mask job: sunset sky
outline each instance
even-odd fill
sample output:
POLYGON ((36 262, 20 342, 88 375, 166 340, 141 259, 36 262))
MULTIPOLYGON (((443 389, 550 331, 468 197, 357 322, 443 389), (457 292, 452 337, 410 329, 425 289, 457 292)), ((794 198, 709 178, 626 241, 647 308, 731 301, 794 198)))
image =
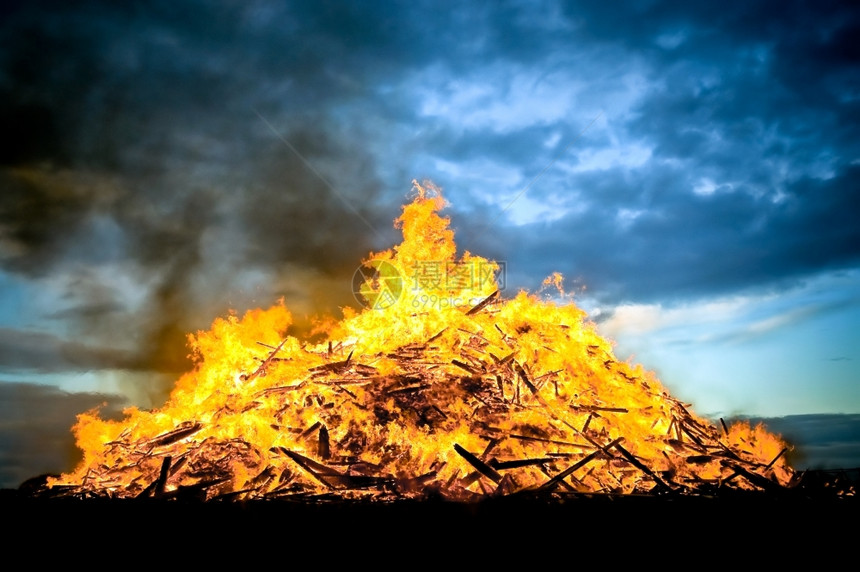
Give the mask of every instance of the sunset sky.
POLYGON ((653 370, 671 392, 705 416, 844 416, 860 443, 860 136, 860 8, 856 3, 764 1, 697 3, 675 1, 367 2, 239 2, 6 2, 0 10, 0 315, 0 486, 15 486, 32 472, 66 470, 74 455, 69 429, 76 414, 105 402, 106 414, 128 404, 158 408, 178 376, 188 368, 186 337, 229 312, 273 305, 281 297, 300 322, 297 335, 313 315, 357 306, 350 287, 353 273, 368 253, 400 242, 393 224, 416 179, 442 188, 459 248, 506 263, 506 295, 535 290, 553 272, 563 273, 567 303, 579 304, 616 347, 616 354, 653 370))

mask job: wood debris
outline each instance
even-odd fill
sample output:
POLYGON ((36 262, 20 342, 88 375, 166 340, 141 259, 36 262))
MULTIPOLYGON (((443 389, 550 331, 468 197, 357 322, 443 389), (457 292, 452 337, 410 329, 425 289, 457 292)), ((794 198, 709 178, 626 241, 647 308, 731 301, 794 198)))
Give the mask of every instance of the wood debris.
POLYGON ((458 259, 449 220, 436 214, 445 205, 440 194, 415 183, 417 194, 397 221, 404 233, 404 244, 376 255, 376 273, 357 289, 368 304, 362 312, 344 311, 343 321, 323 326, 303 341, 286 334, 294 319, 283 305, 217 320, 210 331, 190 336, 196 369, 179 379, 165 407, 150 411, 132 410, 119 422, 100 420, 95 412, 80 415, 75 429, 84 459, 72 473, 47 481, 45 494, 68 497, 179 498, 187 495, 206 500, 303 499, 307 500, 437 498, 465 501, 516 495, 713 495, 731 491, 783 492, 797 487, 797 475, 787 462, 786 445, 776 436, 742 422, 717 426, 691 413, 688 406, 667 394, 652 373, 618 359, 581 310, 570 304, 559 305, 522 292, 503 301, 495 274, 500 265, 471 254, 458 259))
MULTIPOLYGON (((722 487, 770 490, 782 488, 772 471, 784 451, 767 463, 757 461, 727 442, 730 430, 723 421, 719 430, 693 417, 681 403, 664 395, 662 408, 649 406, 641 411, 601 401, 597 395, 571 395, 558 386, 544 397, 534 380, 563 375, 563 370, 541 371, 541 366, 518 356, 518 339, 496 326, 496 341, 464 329, 443 329, 424 343, 404 345, 382 356, 356 355, 353 347, 345 359, 334 359, 338 352, 329 344, 325 354, 330 361, 307 369, 302 379, 277 379, 269 386, 253 393, 252 405, 229 401, 217 412, 222 418, 237 419, 242 415, 271 415, 265 425, 293 440, 293 447, 278 446, 262 449, 249 438, 218 439, 214 434, 214 420, 185 420, 151 438, 133 439, 128 429, 109 444, 115 463, 92 468, 82 484, 57 487, 55 494, 79 496, 159 497, 189 490, 208 499, 310 497, 335 492, 347 498, 362 497, 419 496, 430 490, 460 499, 527 491, 557 494, 576 491, 668 494, 712 493, 722 487), (399 427, 420 428, 422 434, 441 435, 449 428, 460 424, 465 410, 472 438, 487 442, 480 456, 456 442, 449 446, 462 461, 457 471, 449 474, 452 456, 426 465, 416 464, 414 476, 392 471, 393 460, 408 454, 409 443, 382 446, 377 452, 371 433, 393 431, 399 427), (614 421, 635 419, 645 415, 650 432, 645 438, 664 447, 656 458, 634 453, 620 442, 632 443, 643 437, 618 434, 614 421), (316 419, 305 428, 283 426, 281 419, 289 410, 315 410, 316 419), (397 366, 383 374, 375 364, 383 357, 397 366), (361 423, 345 414, 361 412, 361 423), (706 469, 713 474, 707 478, 694 475, 706 469), (237 486, 239 472, 248 476, 237 486)), ((281 341, 243 381, 264 375, 277 377, 279 364, 273 358, 283 347, 281 341)), ((595 347, 584 350, 601 369, 607 360, 595 347)), ((495 293, 469 311, 486 310, 495 293)), ((618 375, 626 384, 637 376, 618 375)))

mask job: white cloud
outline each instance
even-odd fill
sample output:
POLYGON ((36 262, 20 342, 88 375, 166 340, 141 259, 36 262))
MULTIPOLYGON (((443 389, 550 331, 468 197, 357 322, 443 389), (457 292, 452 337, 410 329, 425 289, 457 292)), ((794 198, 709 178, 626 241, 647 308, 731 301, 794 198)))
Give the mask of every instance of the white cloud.
POLYGON ((531 198, 525 193, 513 202, 507 212, 508 219, 515 225, 522 225, 537 222, 550 222, 558 219, 566 215, 569 211, 551 197, 542 201, 538 201, 531 198))
POLYGON ((707 196, 711 195, 717 190, 717 186, 712 179, 708 178, 701 178, 695 186, 694 185, 693 192, 696 194, 702 196, 707 196))
POLYGON ((681 339, 696 343, 734 342, 745 341, 790 327, 837 306, 857 304, 860 299, 860 271, 844 271, 814 278, 787 291, 743 295, 714 299, 706 299, 680 305, 668 306, 661 304, 625 304, 610 308, 600 308, 599 313, 611 315, 600 324, 601 331, 609 337, 628 340, 647 337, 654 340, 664 335, 664 341, 681 339))
MULTIPOLYGON (((572 78, 569 74, 560 72, 544 73, 522 68, 509 71, 509 67, 495 67, 470 76, 442 83, 437 89, 427 89, 428 84, 423 81, 419 83, 422 87, 416 94, 421 115, 430 118, 444 119, 464 129, 487 129, 497 132, 507 132, 539 124, 550 124, 568 120, 581 114, 577 110, 578 97, 585 87, 584 81, 572 78)), ((437 71, 429 70, 423 73, 430 76, 444 76, 437 71)))
POLYGON ((610 318, 601 323, 601 330, 613 337, 625 335, 643 335, 681 326, 689 326, 727 322, 737 318, 760 300, 743 296, 718 300, 713 300, 673 307, 665 307, 660 304, 628 304, 615 307, 610 318))
POLYGON ((677 31, 670 33, 665 33, 661 34, 655 39, 655 43, 662 48, 668 50, 674 50, 687 40, 687 33, 682 31, 677 31))
POLYGON ((559 131, 555 131, 548 137, 547 137, 543 144, 546 148, 550 149, 554 147, 558 144, 561 139, 562 135, 559 131))
POLYGON ((614 137, 610 137, 613 141, 612 146, 600 148, 589 148, 575 151, 578 160, 575 164, 567 163, 559 163, 560 168, 567 172, 576 173, 597 170, 608 170, 614 168, 637 168, 642 166, 650 160, 652 155, 652 148, 642 144, 634 142, 621 143, 614 137))
POLYGON ((647 211, 643 209, 634 209, 620 208, 616 214, 616 219, 619 225, 623 228, 627 228, 637 219, 647 211))

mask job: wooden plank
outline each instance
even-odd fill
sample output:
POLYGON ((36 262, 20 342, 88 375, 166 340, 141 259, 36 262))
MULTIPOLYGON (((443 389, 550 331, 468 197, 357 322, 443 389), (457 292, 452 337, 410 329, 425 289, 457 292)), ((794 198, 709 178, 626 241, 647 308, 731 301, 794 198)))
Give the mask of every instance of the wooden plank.
MULTIPOLYGON (((316 380, 312 382, 319 385, 330 386, 357 385, 364 385, 387 380, 388 378, 384 376, 375 376, 373 377, 359 377, 355 378, 349 377, 342 377, 325 380, 316 380)), ((291 388, 294 387, 298 388, 300 386, 287 386, 291 388)))
POLYGON ((503 339, 510 337, 496 324, 494 324, 495 329, 503 336, 503 339))
POLYGON ((604 446, 599 443, 595 440, 588 436, 589 435, 585 432, 590 421, 592 415, 590 413, 585 425, 581 431, 565 420, 561 420, 563 424, 572 430, 578 435, 583 438, 591 444, 596 448, 604 448, 604 446))
POLYGON ((160 447, 172 444, 199 431, 203 428, 203 424, 198 422, 183 422, 173 430, 166 432, 150 440, 141 443, 153 447, 160 447))
POLYGON ((548 491, 553 489, 569 475, 588 463, 600 454, 601 451, 594 451, 567 469, 563 471, 539 487, 537 490, 548 491))
POLYGON ((434 404, 430 407, 440 413, 444 419, 448 419, 448 415, 440 408, 436 405, 434 404))
POLYGON ((454 443, 454 450, 459 454, 477 470, 483 475, 489 478, 498 485, 502 481, 502 476, 494 469, 482 461, 476 456, 468 451, 458 444, 454 443))
POLYGON ((168 455, 163 458, 158 477, 136 496, 136 498, 145 498, 158 497, 164 494, 165 486, 168 475, 171 462, 171 457, 168 455))
POLYGON ((586 432, 591 421, 594 415, 593 413, 589 413, 589 414, 581 430, 581 434, 586 432))
MULTIPOLYGON (((558 481, 558 486, 563 487, 568 492, 577 492, 577 489, 565 480, 558 481)), ((545 465, 540 465, 539 468, 542 473, 551 480, 552 476, 547 469, 545 465)), ((578 483, 581 481, 570 475, 568 476, 578 483)))
POLYGON ((736 472, 723 482, 727 482, 738 475, 745 477, 749 482, 763 490, 773 492, 784 488, 776 482, 756 473, 737 465, 733 467, 736 472))
POLYGON ((541 442, 580 448, 590 448, 593 446, 589 444, 583 444, 563 441, 517 434, 509 434, 510 438, 521 440, 541 442))
POLYGON ((283 447, 279 447, 280 450, 318 481, 328 488, 334 488, 332 484, 323 477, 339 477, 343 475, 337 471, 283 447))
POLYGON ((542 458, 537 458, 503 461, 499 461, 494 459, 489 463, 494 469, 501 470, 521 468, 527 466, 542 465, 553 461, 553 457, 544 457, 542 458))
POLYGON ((486 306, 492 302, 499 292, 498 289, 488 296, 483 300, 466 312, 466 315, 472 315, 482 310, 486 306))
POLYGON ((154 491, 154 496, 159 497, 164 495, 167 480, 172 460, 172 457, 169 455, 164 457, 154 491))
POLYGON ((322 425, 320 428, 318 438, 318 454, 321 459, 327 460, 330 456, 330 452, 329 433, 325 425, 322 425))
POLYGON ((626 408, 612 407, 605 406, 589 405, 570 405, 569 408, 575 411, 588 412, 595 412, 600 411, 604 412, 627 413, 630 411, 626 408))
POLYGON ((297 384, 286 386, 280 386, 268 388, 262 390, 257 392, 254 397, 267 395, 288 392, 298 390, 306 385, 306 381, 303 381, 297 384))
POLYGON ((776 456, 773 460, 772 460, 766 465, 765 470, 769 470, 780 457, 787 452, 788 448, 783 448, 776 456))
POLYGON ((427 340, 427 343, 434 341, 440 337, 447 329, 447 328, 448 327, 444 328, 427 340))
POLYGON ((249 381, 266 373, 267 369, 272 362, 275 356, 282 348, 288 339, 288 337, 283 339, 277 347, 271 351, 266 359, 261 362, 261 363, 252 374, 248 375, 243 374, 239 377, 243 381, 249 381))
POLYGON ((619 443, 615 443, 614 446, 629 462, 652 478, 656 483, 670 492, 674 492, 674 489, 670 486, 628 451, 619 443))
POLYGON ((456 359, 452 359, 452 364, 457 366, 473 375, 479 374, 480 372, 476 370, 471 366, 461 361, 456 359))
POLYGON ((391 389, 384 392, 385 395, 403 394, 410 393, 415 393, 432 387, 432 384, 428 383, 417 383, 398 388, 391 389))
POLYGON ((525 370, 518 362, 514 361, 514 367, 517 373, 528 388, 531 392, 531 393, 536 395, 538 392, 537 388, 534 385, 530 380, 525 370))
POLYGON ((517 487, 516 482, 511 474, 505 474, 493 493, 494 496, 502 496, 510 494, 516 491, 517 487))
POLYGON ((305 438, 319 428, 322 424, 320 421, 317 421, 299 435, 300 438, 305 438))
POLYGON ((492 342, 479 333, 470 331, 470 330, 462 328, 457 328, 458 331, 468 334, 474 338, 478 338, 487 344, 491 344, 492 342))
POLYGON ((350 362, 354 352, 353 348, 350 352, 346 359, 342 361, 328 363, 313 367, 308 370, 309 371, 317 373, 322 373, 332 371, 342 371, 350 366, 350 362))
POLYGON ((490 453, 500 442, 500 438, 490 438, 490 439, 482 454, 482 457, 486 458, 490 453))
POLYGON ((178 459, 174 457, 169 471, 168 478, 176 474, 186 463, 188 459, 188 453, 186 452, 181 455, 178 459))

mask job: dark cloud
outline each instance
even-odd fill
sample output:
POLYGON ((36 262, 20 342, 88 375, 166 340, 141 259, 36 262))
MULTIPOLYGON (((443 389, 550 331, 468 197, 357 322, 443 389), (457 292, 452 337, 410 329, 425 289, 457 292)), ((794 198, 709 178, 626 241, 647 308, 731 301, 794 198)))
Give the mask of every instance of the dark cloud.
POLYGON ((49 311, 88 347, 104 346, 130 369, 174 374, 188 368, 184 336, 230 310, 269 304, 282 294, 301 315, 351 304, 350 276, 363 256, 398 240, 390 228, 413 178, 430 178, 446 190, 463 249, 507 261, 510 286, 533 288, 554 270, 579 279, 607 302, 691 298, 757 287, 778 287, 812 274, 857 264, 859 238, 851 213, 857 201, 858 53, 850 39, 860 23, 860 12, 849 4, 756 2, 729 6, 670 2, 560 2, 472 4, 441 11, 431 2, 389 2, 363 6, 334 2, 259 2, 213 6, 208 3, 27 3, 7 12, 0 26, 0 115, 9 129, 0 151, 0 255, 3 270, 35 281, 62 278, 63 303, 49 311), (550 205, 551 218, 524 226, 506 226, 508 201, 521 190, 536 204, 550 205), (458 115, 456 96, 481 88, 473 108, 513 105, 516 117, 468 122, 458 115), (550 85, 560 110, 531 121, 525 116, 542 102, 518 105, 516 98, 550 85), (588 166, 588 156, 638 146, 651 155, 638 163, 588 166), (433 94, 454 111, 435 115, 421 108, 423 94, 433 94), (506 189, 490 186, 494 164, 516 175, 506 189), (435 171, 438 161, 452 164, 469 182, 435 171), (595 113, 601 111, 606 122, 581 133, 595 113), (125 280, 110 283, 111 269, 125 280))
POLYGON ((586 277, 593 290, 610 299, 646 302, 668 297, 685 298, 726 294, 755 286, 788 284, 815 273, 851 267, 860 260, 860 232, 854 223, 851 205, 860 200, 857 166, 847 166, 831 179, 803 178, 785 187, 785 196, 779 200, 738 189, 718 189, 708 196, 692 193, 695 183, 686 172, 652 167, 626 175, 622 169, 582 176, 574 186, 590 190, 578 199, 587 203, 587 211, 571 214, 551 223, 536 223, 505 231, 510 237, 506 243, 520 245, 516 256, 532 275, 539 278, 557 270, 571 276, 586 277), (622 210, 634 211, 631 219, 625 221, 622 210))
POLYGON ((130 368, 176 373, 188 369, 185 336, 228 310, 266 304, 302 286, 284 275, 292 269, 344 282, 343 292, 315 295, 305 312, 328 311, 349 303, 349 280, 356 265, 387 231, 396 212, 380 213, 377 195, 381 186, 374 165, 350 126, 325 114, 324 105, 365 93, 371 86, 358 59, 381 56, 379 40, 401 32, 361 10, 346 16, 335 10, 306 15, 312 3, 285 10, 265 3, 215 8, 202 4, 153 3, 147 6, 90 2, 71 7, 61 3, 21 7, 1 24, 6 47, 0 50, 0 115, 12 126, 0 155, 0 234, 3 269, 36 279, 63 274, 85 277, 68 281, 67 308, 52 315, 69 319, 95 343, 110 346, 123 326, 136 343, 135 357, 118 360, 130 368), (87 267, 116 265, 145 291, 143 302, 130 303, 120 287, 102 288, 87 267), (270 275, 271 285, 243 295, 247 273, 270 275), (343 87, 350 74, 361 84, 356 93, 343 87), (228 306, 224 292, 234 292, 228 306), (274 133, 259 115, 278 129, 274 133))
POLYGON ((81 458, 81 453, 76 447, 71 429, 79 413, 98 407, 103 418, 116 419, 121 412, 120 408, 125 405, 124 399, 114 395, 101 395, 85 393, 65 393, 53 387, 22 383, 0 383, 0 418, 4 419, 0 427, 0 488, 16 488, 27 480, 47 473, 56 474, 72 470, 81 458))
POLYGON ((76 373, 105 369, 150 370, 153 366, 144 362, 137 352, 119 347, 111 347, 107 344, 91 345, 65 339, 52 334, 0 328, 0 368, 6 371, 33 373, 76 373))
MULTIPOLYGON (((623 126, 627 139, 648 147, 652 154, 643 166, 594 169, 540 184, 528 192, 536 200, 565 188, 573 193, 567 207, 574 212, 557 220, 499 231, 517 246, 511 256, 525 266, 521 274, 532 276, 530 287, 554 269, 585 280, 592 292, 608 302, 630 301, 645 302, 725 294, 749 288, 786 286, 815 273, 850 267, 860 260, 860 238, 849 207, 860 199, 857 182, 857 101, 860 60, 843 38, 860 23, 860 11, 845 4, 780 4, 776 10, 766 2, 715 8, 670 2, 634 3, 626 9, 599 3, 579 2, 564 5, 577 34, 627 54, 631 69, 640 69, 652 84, 639 93, 634 112, 623 126), (711 194, 694 192, 709 184, 711 194)), ((613 149, 610 143, 591 138, 586 144, 613 149)))
POLYGON ((794 415, 772 418, 750 418, 751 423, 762 422, 769 430, 782 436, 795 449, 789 456, 794 467, 800 469, 860 469, 860 415, 852 414, 814 414, 812 415, 794 415))

